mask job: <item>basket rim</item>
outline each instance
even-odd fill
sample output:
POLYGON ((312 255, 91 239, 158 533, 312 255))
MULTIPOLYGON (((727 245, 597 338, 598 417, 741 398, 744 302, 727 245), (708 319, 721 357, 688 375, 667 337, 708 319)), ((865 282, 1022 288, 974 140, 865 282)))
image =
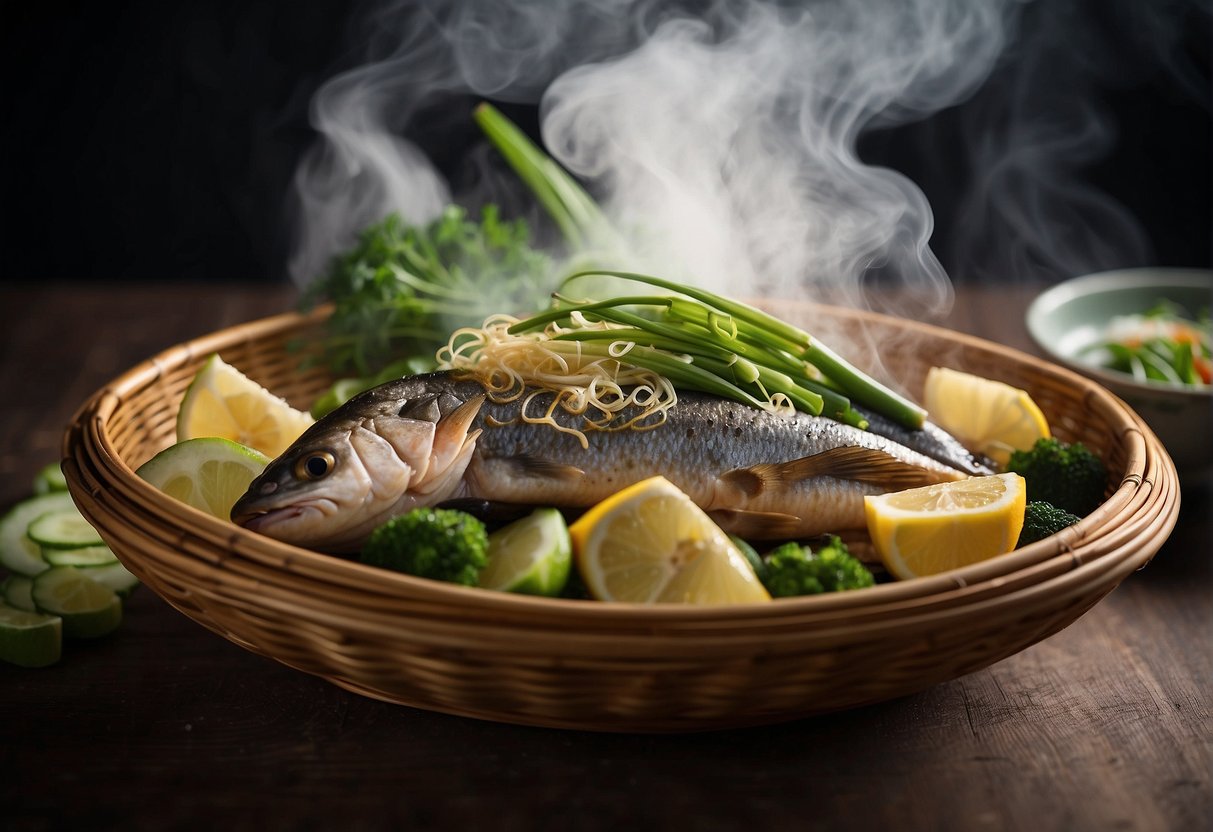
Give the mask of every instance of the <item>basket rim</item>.
POLYGON ((869 614, 948 599, 955 593, 970 595, 1002 585, 1024 570, 1069 561, 1063 575, 1103 560, 1102 554, 1083 562, 1074 554, 1100 536, 1086 540, 1087 533, 1108 531, 1108 519, 1126 520, 1150 505, 1158 484, 1171 483, 1177 496, 1162 524, 1159 546, 1173 528, 1178 512, 1178 485, 1173 463, 1149 428, 1126 404, 1097 383, 1070 370, 1010 347, 946 328, 869 311, 798 301, 800 305, 826 314, 946 338, 965 347, 1044 369, 1080 390, 1087 405, 1107 408, 1121 424, 1121 439, 1133 444, 1121 483, 1104 503, 1068 532, 990 560, 938 575, 880 585, 862 591, 785 599, 776 602, 707 607, 586 602, 572 599, 540 598, 454 586, 383 570, 266 538, 179 503, 140 479, 111 444, 106 422, 127 395, 159 382, 171 369, 237 343, 318 323, 329 311, 323 307, 306 314, 286 312, 208 334, 171 347, 119 375, 87 399, 78 410, 62 440, 69 488, 81 495, 92 489, 84 482, 76 450, 90 460, 98 479, 162 522, 172 526, 184 516, 191 535, 200 540, 223 541, 225 554, 215 564, 245 560, 310 580, 330 580, 339 575, 374 576, 386 598, 410 597, 492 613, 566 615, 606 623, 638 617, 688 624, 701 619, 715 624, 753 619, 769 623, 818 613, 833 618, 835 614, 869 614))

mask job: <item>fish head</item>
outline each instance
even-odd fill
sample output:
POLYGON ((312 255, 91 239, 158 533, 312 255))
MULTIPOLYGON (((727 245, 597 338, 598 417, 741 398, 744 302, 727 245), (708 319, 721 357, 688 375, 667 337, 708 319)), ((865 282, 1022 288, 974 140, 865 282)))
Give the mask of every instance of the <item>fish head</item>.
POLYGON ((406 399, 356 398, 312 426, 252 481, 246 493, 232 506, 231 520, 238 525, 282 541, 317 550, 346 553, 358 551, 374 529, 394 516, 457 496, 480 431, 469 430, 484 401, 483 395, 462 402, 445 393, 406 399))

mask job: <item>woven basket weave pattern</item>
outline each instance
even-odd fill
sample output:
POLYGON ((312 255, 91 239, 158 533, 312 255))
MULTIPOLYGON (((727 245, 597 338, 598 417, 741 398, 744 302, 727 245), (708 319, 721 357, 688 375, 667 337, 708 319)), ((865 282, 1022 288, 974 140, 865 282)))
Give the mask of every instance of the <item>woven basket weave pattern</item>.
POLYGON ((306 406, 330 381, 319 368, 300 372, 300 355, 288 348, 318 320, 287 314, 225 330, 167 351, 120 377, 84 404, 65 437, 66 472, 74 499, 130 570, 181 612, 243 647, 365 695, 449 713, 528 724, 605 730, 688 731, 764 723, 886 700, 980 669, 1062 629, 1150 559, 1175 523, 1179 496, 1174 467, 1150 431, 1117 398, 1074 374, 988 342, 877 315, 804 305, 800 318, 852 327, 862 323, 878 342, 915 344, 884 353, 884 370, 914 392, 932 363, 943 363, 1029 389, 1061 439, 1082 441, 1102 456, 1110 469, 1108 499, 1097 511, 1061 535, 954 573, 853 592, 730 608, 642 607, 520 597, 430 582, 291 547, 209 518, 157 492, 132 471, 174 440, 176 407, 203 360, 213 352, 297 406, 306 406))

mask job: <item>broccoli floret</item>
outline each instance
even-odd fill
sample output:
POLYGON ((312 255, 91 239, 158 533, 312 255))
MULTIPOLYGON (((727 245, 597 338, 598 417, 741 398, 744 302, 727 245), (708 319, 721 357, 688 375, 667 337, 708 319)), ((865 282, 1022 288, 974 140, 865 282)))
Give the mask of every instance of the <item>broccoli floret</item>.
POLYGON ((873 574, 850 553, 845 544, 836 536, 830 536, 815 553, 811 548, 795 542, 785 543, 767 554, 760 578, 772 597, 788 597, 869 587, 874 584, 873 574))
POLYGON ((407 573, 416 576, 471 586, 476 586, 481 571, 486 565, 489 544, 487 530, 482 522, 468 513, 452 509, 419 508, 389 520, 373 532, 361 552, 361 559, 364 563, 407 573))
POLYGON ((1080 521, 1079 517, 1044 501, 1029 501, 1025 507, 1024 524, 1017 544, 1018 548, 1045 538, 1080 521))
POLYGON ((1026 481, 1027 497, 1028 501, 1042 501, 1080 517, 1090 513, 1103 501, 1107 475, 1106 468, 1100 459, 1080 442, 1069 444, 1052 437, 1039 439, 1031 450, 1013 452, 1007 465, 1007 471, 1019 473, 1026 481))

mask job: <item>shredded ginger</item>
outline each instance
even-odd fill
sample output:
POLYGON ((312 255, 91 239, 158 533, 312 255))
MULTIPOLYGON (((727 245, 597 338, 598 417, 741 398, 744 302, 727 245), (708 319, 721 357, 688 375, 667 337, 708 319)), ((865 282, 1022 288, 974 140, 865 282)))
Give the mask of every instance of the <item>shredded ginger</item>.
MULTIPOLYGON (((582 429, 560 424, 554 416, 558 407, 573 415, 584 415, 584 430, 645 430, 664 424, 667 411, 678 402, 673 383, 656 372, 629 364, 622 359, 637 345, 628 340, 610 341, 605 355, 590 354, 584 342, 553 340, 556 335, 573 330, 551 323, 542 331, 511 334, 508 330, 519 319, 503 314, 488 317, 481 328, 467 327, 456 330, 438 356, 439 368, 472 374, 485 386, 491 400, 498 403, 514 401, 524 396, 519 418, 526 423, 549 425, 559 431, 576 436, 584 448, 589 443, 582 429), (546 392, 556 393, 540 414, 527 412, 534 399, 546 392), (623 420, 620 413, 633 406, 639 411, 623 420)), ((571 323, 576 330, 607 330, 619 327, 607 322, 591 322, 574 312, 571 323)))

